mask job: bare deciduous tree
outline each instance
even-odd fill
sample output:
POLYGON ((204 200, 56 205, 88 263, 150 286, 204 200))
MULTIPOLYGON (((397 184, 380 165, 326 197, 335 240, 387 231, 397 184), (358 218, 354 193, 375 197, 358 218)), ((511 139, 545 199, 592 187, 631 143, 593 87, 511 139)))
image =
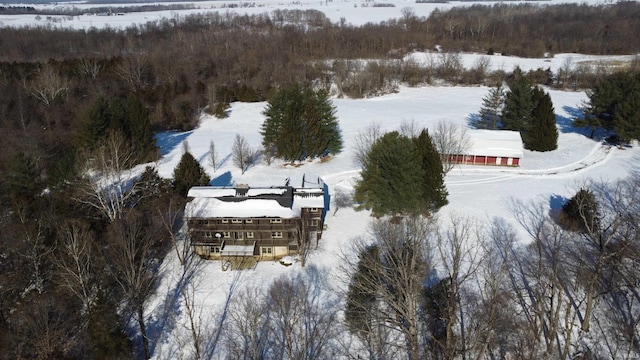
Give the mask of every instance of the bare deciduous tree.
POLYGON ((344 208, 353 207, 353 194, 341 188, 335 187, 333 195, 333 200, 335 209, 332 216, 335 216, 339 209, 344 208))
POLYGON ((354 148, 354 161, 357 166, 362 166, 365 162, 368 153, 371 147, 375 142, 379 138, 383 135, 379 124, 374 123, 367 127, 363 132, 358 134, 355 139, 354 148))
POLYGON ((122 134, 118 132, 114 132, 107 137, 105 141, 98 146, 94 152, 85 153, 80 173, 83 177, 82 183, 78 190, 80 195, 75 197, 76 201, 93 207, 110 222, 122 217, 126 210, 134 206, 135 190, 137 182, 130 168, 135 163, 135 155, 131 148, 122 134))
POLYGON ((115 69, 115 74, 123 80, 133 90, 140 89, 146 87, 149 81, 148 74, 150 66, 150 62, 146 56, 142 55, 132 56, 127 57, 120 62, 115 69))
POLYGON ((441 158, 443 167, 443 171, 445 174, 452 170, 456 164, 455 158, 459 155, 465 154, 469 150, 471 143, 466 128, 452 122, 443 121, 439 121, 431 133, 434 145, 441 158))
POLYGON ((270 352, 269 343, 270 332, 269 327, 270 311, 270 307, 265 298, 264 293, 257 289, 246 289, 237 299, 230 310, 230 322, 227 334, 227 350, 230 358, 246 360, 255 359, 263 359, 267 358, 270 352))
POLYGON ((214 173, 217 170, 220 165, 219 160, 219 155, 216 149, 215 145, 213 141, 210 141, 208 158, 209 162, 209 164, 213 169, 214 173))
POLYGON ((93 249, 94 236, 87 225, 78 221, 71 221, 62 226, 60 238, 57 244, 57 250, 61 253, 56 259, 56 265, 60 272, 59 281, 65 287, 81 301, 83 307, 82 311, 88 313, 89 310, 96 297, 97 293, 94 264, 96 254, 93 249))
POLYGON ((55 100, 60 97, 66 95, 69 90, 69 81, 61 75, 57 69, 50 65, 43 65, 38 71, 35 78, 28 86, 30 93, 44 104, 48 106, 52 105, 55 100))
POLYGON ((126 217, 120 218, 111 224, 108 233, 109 244, 106 250, 106 257, 109 263, 109 269, 114 279, 121 288, 130 311, 134 314, 139 327, 145 358, 149 359, 151 355, 150 341, 146 327, 145 305, 153 293, 158 276, 156 265, 158 255, 157 251, 162 249, 160 244, 162 237, 157 234, 157 227, 149 222, 149 218, 130 210, 126 217))
POLYGON ((270 305, 269 316, 269 325, 270 335, 269 348, 275 358, 282 359, 306 359, 310 360, 330 358, 334 350, 337 329, 335 325, 338 314, 338 301, 330 294, 326 271, 321 270, 314 266, 305 267, 305 272, 291 277, 282 277, 273 282, 266 295, 266 303, 270 305))
POLYGON ((468 310, 463 303, 463 293, 468 282, 475 278, 477 271, 481 264, 481 250, 484 240, 481 234, 474 231, 479 228, 478 224, 470 219, 457 215, 451 215, 450 224, 441 226, 447 230, 439 230, 437 236, 437 245, 439 256, 439 265, 444 268, 445 278, 448 283, 448 293, 447 303, 442 314, 445 322, 446 335, 444 336, 443 343, 438 344, 443 350, 445 358, 454 358, 456 351, 469 352, 466 336, 466 314, 468 310), (455 334, 455 329, 459 329, 459 333, 455 334))
POLYGON ((374 221, 371 226, 372 246, 376 247, 378 251, 367 251, 363 247, 357 252, 360 254, 359 271, 364 271, 370 274, 361 278, 359 291, 366 293, 374 292, 375 298, 381 303, 377 308, 374 321, 379 322, 392 329, 403 339, 399 342, 393 341, 383 345, 387 347, 401 349, 408 359, 421 359, 421 307, 425 281, 427 273, 432 267, 429 239, 433 230, 431 222, 420 217, 412 217, 401 219, 384 219, 374 221))
POLYGON ((237 133, 232 147, 232 158, 234 163, 237 167, 241 169, 243 175, 247 169, 254 164, 255 160, 255 155, 253 151, 245 138, 238 134, 237 133))
POLYGON ((93 58, 81 58, 79 66, 80 70, 83 74, 95 80, 102 71, 104 70, 105 66, 99 59, 93 58))

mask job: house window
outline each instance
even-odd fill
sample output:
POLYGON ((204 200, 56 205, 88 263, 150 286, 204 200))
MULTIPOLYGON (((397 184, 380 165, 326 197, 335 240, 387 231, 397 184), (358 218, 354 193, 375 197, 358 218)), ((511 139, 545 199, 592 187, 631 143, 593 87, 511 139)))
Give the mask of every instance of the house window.
POLYGON ((233 224, 241 224, 242 222, 242 220, 240 219, 232 219, 231 222, 233 224))
POLYGON ((282 219, 278 218, 274 219, 271 219, 270 222, 274 224, 280 224, 282 223, 282 219))
POLYGON ((222 219, 220 220, 222 224, 227 224, 228 223, 228 219, 222 219))
POLYGON ((271 237, 274 238, 282 238, 283 236, 282 232, 279 231, 275 231, 271 233, 271 237))
POLYGON ((241 232, 234 232, 234 238, 237 239, 242 239, 243 237, 243 233, 241 232))
POLYGON ((317 212, 318 210, 318 208, 310 208, 310 211, 313 212, 317 212))
POLYGON ((311 226, 318 226, 318 220, 311 220, 310 223, 311 226))
POLYGON ((272 248, 270 247, 264 247, 260 248, 262 249, 262 254, 265 255, 271 255, 272 253, 272 248))
POLYGON ((250 239, 254 238, 254 233, 250 231, 251 232, 247 232, 246 236, 249 240, 250 239))
POLYGON ((205 231, 204 233, 204 237, 209 238, 213 237, 213 233, 210 231, 205 231))
POLYGON ((245 222, 247 224, 251 224, 252 223, 252 219, 246 219, 245 222))
POLYGON ((213 253, 220 253, 220 247, 216 246, 212 246, 211 248, 210 246, 210 252, 213 253))
POLYGON ((221 237, 225 238, 229 238, 231 237, 230 232, 223 232, 222 234, 223 236, 221 237))

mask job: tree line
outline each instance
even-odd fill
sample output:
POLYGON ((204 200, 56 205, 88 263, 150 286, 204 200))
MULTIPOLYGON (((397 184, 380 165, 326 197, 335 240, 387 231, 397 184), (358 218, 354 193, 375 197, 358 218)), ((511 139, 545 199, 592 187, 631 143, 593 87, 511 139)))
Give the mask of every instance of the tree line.
POLYGON ((561 199, 565 206, 549 209, 548 202, 510 202, 510 208, 524 232, 499 217, 482 221, 454 213, 447 217, 401 216, 372 219, 366 233, 356 238, 342 253, 337 277, 325 268, 312 266, 295 275, 284 275, 265 288, 248 287, 236 292, 237 283, 232 283, 222 311, 211 317, 208 328, 200 321, 198 336, 184 333, 173 340, 182 347, 169 354, 196 359, 217 356, 233 359, 289 359, 362 358, 451 359, 468 358, 485 359, 516 358, 520 359, 631 358, 638 356, 638 275, 638 217, 637 206, 640 187, 636 176, 608 183, 588 182, 577 185, 577 193, 570 199, 561 199))
MULTIPOLYGON (((223 116, 230 101, 273 100, 269 120, 278 119, 279 91, 297 83, 320 91, 311 93, 304 89, 299 97, 310 119, 302 136, 323 141, 320 145, 307 142, 293 149, 290 142, 278 144, 279 156, 287 160, 338 152, 342 146, 334 111, 323 92, 336 83, 341 95, 366 96, 388 91, 401 82, 417 85, 441 78, 459 85, 507 75, 486 73, 486 64, 478 63, 473 69, 463 70, 455 53, 435 54, 431 65, 424 66, 400 59, 408 50, 434 45, 415 38, 430 33, 411 29, 429 19, 414 19, 408 10, 404 19, 360 27, 331 23, 318 11, 277 11, 269 15, 243 16, 215 14, 173 18, 135 28, 80 31, 38 28, 1 28, 2 60, 0 67, 1 182, 5 190, 0 197, 0 344, 6 357, 75 358, 106 358, 150 357, 155 339, 151 331, 161 319, 150 319, 144 310, 157 285, 160 266, 168 251, 175 251, 183 268, 176 296, 167 302, 181 300, 195 307, 188 282, 194 262, 179 235, 183 197, 189 186, 208 183, 209 177, 186 151, 172 181, 161 179, 151 168, 137 176, 130 169, 136 164, 158 158, 152 136, 159 129, 191 129, 202 109, 223 116), (380 59, 366 63, 352 59, 361 57, 380 59)), ((443 170, 431 148, 439 146, 434 133, 420 137, 409 126, 404 130, 386 137, 376 146, 380 157, 360 158, 359 162, 385 160, 391 143, 416 164, 397 163, 434 176, 427 185, 416 184, 425 201, 418 203, 405 192, 413 213, 434 212, 446 202, 446 190, 441 186, 443 170), (427 188, 435 184, 438 194, 427 194, 427 188), (428 135, 435 137, 429 146, 428 135)), ((293 357, 303 345, 291 343, 293 331, 304 332, 290 324, 279 324, 283 332, 269 333, 273 358, 293 357)), ((421 354, 425 333, 412 329, 389 333, 396 340, 409 335, 412 356, 421 354)), ((254 154, 238 136, 234 158, 244 172, 254 154)), ((296 121, 284 121, 272 127, 267 121, 263 128, 267 146, 279 134, 271 128, 296 125, 296 121)), ((453 331, 451 326, 433 320, 444 316, 432 305, 430 329, 453 331)), ((599 311, 600 296, 584 297, 591 314, 599 311)), ((406 211, 386 203, 380 205, 380 215, 406 211)), ((612 274, 605 255, 596 272, 601 276, 612 274)), ((313 348, 319 353, 340 351, 326 342, 313 348)), ((594 280, 586 285, 590 295, 607 282, 594 280)), ((373 145, 379 137, 374 128, 362 144, 373 145)), ((401 339, 383 353, 404 350, 401 339)), ((450 350, 456 336, 439 336, 450 350)), ((533 73, 547 82, 549 73, 542 70, 533 73)), ((217 163, 213 141, 209 161, 217 163)), ((245 344, 236 344, 238 354, 243 353, 245 344)), ((377 250, 387 259, 393 259, 381 248, 377 250)), ((284 279, 278 286, 294 287, 284 279)), ((379 281, 373 292, 387 285, 379 281)), ((404 326, 396 315, 394 326, 404 326)), ((611 116, 608 109, 596 116, 611 116)), ((527 336, 540 335, 540 327, 527 336)), ((531 354, 539 346, 532 340, 531 354)), ((435 288, 429 291, 440 293, 449 291, 435 288)), ((602 7, 603 13, 618 6, 602 7)), ((626 114, 627 104, 617 115, 626 114)))

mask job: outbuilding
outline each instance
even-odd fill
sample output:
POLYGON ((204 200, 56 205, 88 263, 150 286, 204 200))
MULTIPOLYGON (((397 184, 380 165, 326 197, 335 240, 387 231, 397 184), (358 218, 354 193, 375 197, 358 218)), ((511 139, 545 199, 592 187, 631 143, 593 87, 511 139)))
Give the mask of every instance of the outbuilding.
POLYGON ((468 150, 463 154, 451 155, 451 160, 456 163, 461 164, 476 165, 509 166, 518 167, 523 156, 523 143, 519 132, 515 131, 497 130, 472 130, 468 132, 470 143, 468 150))

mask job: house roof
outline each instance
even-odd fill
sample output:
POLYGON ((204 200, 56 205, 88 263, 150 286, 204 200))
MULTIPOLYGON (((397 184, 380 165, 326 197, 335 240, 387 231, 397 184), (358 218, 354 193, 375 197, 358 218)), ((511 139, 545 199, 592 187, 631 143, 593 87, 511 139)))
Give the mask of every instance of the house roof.
POLYGON ((523 158, 523 143, 519 132, 515 131, 497 130, 472 130, 468 132, 471 144, 470 148, 465 155, 472 155, 489 156, 502 157, 523 158))
POLYGON ((290 208, 282 206, 277 200, 271 199, 246 199, 242 201, 233 202, 220 200, 212 197, 196 197, 186 205, 185 211, 188 218, 255 218, 259 217, 282 218, 295 218, 300 216, 300 208, 290 208))
POLYGON ((194 187, 189 190, 188 197, 193 199, 186 206, 185 210, 188 218, 257 218, 261 217, 276 218, 296 218, 300 216, 302 208, 324 208, 325 202, 323 183, 319 182, 311 187, 295 188, 290 186, 266 187, 251 188, 247 186, 229 187, 194 187))

